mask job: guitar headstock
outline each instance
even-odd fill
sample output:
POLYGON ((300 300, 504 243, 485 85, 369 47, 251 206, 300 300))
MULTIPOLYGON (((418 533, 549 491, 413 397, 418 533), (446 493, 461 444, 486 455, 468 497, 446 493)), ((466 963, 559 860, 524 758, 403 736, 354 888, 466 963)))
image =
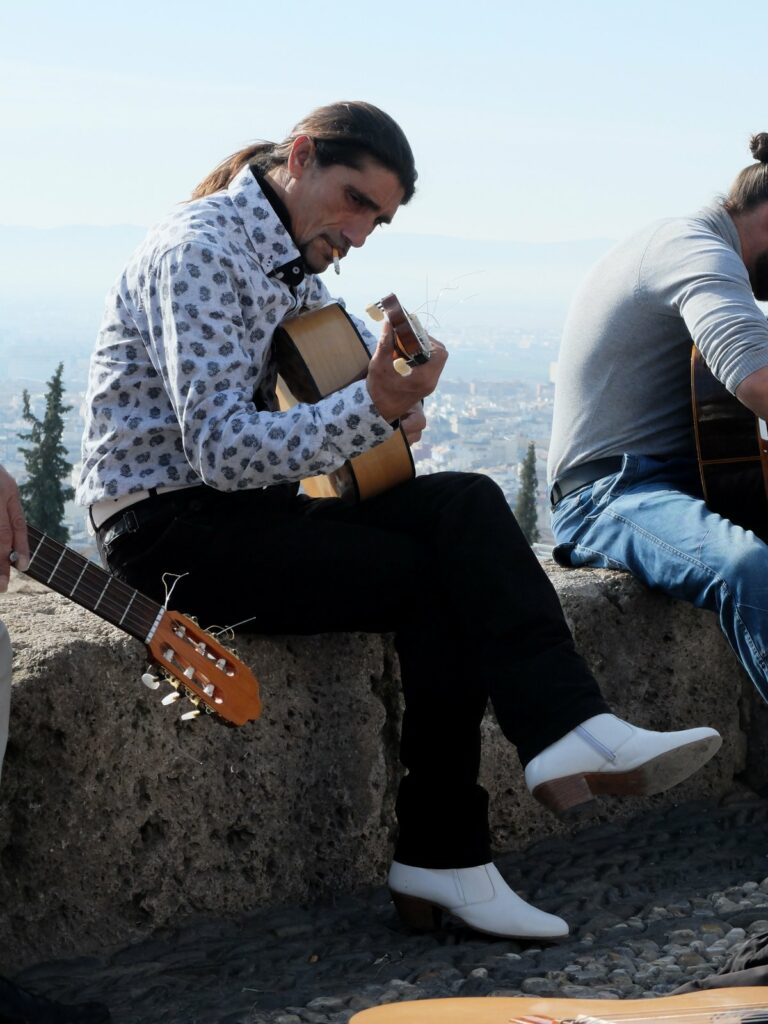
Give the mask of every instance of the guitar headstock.
POLYGON ((392 327, 394 332, 395 347, 394 358, 402 358, 409 367, 427 362, 431 353, 431 345, 428 334, 416 316, 405 311, 394 294, 389 294, 368 308, 369 315, 379 320, 385 317, 392 327))
MULTIPOLYGON (((195 707, 182 714, 182 719, 193 718, 202 711, 216 714, 231 724, 240 725, 258 718, 261 712, 261 705, 258 681, 249 668, 229 652, 218 641, 189 618, 173 611, 165 611, 154 633, 147 643, 151 655, 172 686, 171 692, 161 702, 169 705, 185 695, 195 707)), ((152 675, 144 676, 144 681, 154 689, 158 684, 152 675)))

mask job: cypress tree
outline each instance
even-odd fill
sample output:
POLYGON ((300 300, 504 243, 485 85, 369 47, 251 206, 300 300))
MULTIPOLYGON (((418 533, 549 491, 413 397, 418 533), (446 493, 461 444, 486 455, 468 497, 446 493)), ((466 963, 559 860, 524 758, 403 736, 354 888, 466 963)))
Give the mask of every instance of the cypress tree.
POLYGON ((533 442, 529 442, 527 452, 520 471, 520 485, 514 510, 515 517, 524 535, 530 544, 537 542, 540 536, 537 524, 536 500, 538 484, 536 469, 535 447, 533 442))
POLYGON ((26 465, 27 479, 19 488, 23 509, 30 523, 60 542, 67 543, 70 534, 63 521, 65 502, 75 497, 73 487, 63 484, 73 466, 66 459, 66 450, 61 441, 64 427, 64 416, 72 408, 63 404, 64 388, 62 382, 63 363, 60 364, 47 386, 45 412, 41 420, 31 410, 29 392, 25 389, 23 393, 23 419, 30 424, 30 430, 17 436, 30 447, 20 447, 26 465))

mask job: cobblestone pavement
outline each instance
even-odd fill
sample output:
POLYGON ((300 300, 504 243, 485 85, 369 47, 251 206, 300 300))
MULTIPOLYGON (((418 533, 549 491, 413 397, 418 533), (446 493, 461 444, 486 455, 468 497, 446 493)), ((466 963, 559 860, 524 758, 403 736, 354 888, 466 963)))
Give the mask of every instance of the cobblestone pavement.
POLYGON ((347 1021, 357 1009, 398 1000, 455 995, 550 995, 628 998, 667 993, 686 981, 712 973, 749 932, 768 925, 768 801, 742 793, 718 804, 700 803, 648 812, 621 824, 597 824, 498 858, 499 867, 516 890, 540 908, 563 915, 571 925, 572 935, 562 943, 544 948, 482 937, 456 925, 428 935, 410 933, 400 925, 384 887, 338 898, 333 903, 283 906, 245 915, 236 920, 197 921, 105 956, 53 961, 24 971, 17 980, 29 987, 64 1001, 99 999, 111 1007, 115 1024, 321 1024, 347 1021))

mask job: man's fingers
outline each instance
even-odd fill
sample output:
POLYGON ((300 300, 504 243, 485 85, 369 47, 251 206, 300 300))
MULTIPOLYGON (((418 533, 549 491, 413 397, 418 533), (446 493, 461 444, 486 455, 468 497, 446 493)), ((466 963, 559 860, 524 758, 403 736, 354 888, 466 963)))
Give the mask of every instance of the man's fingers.
POLYGON ((378 342, 377 349, 383 352, 391 353, 394 349, 394 332, 390 323, 386 320, 382 327, 378 342))
POLYGON ((24 571, 28 568, 29 560, 29 543, 26 523, 18 493, 13 493, 7 503, 8 515, 11 528, 11 549, 16 552, 18 557, 15 563, 17 569, 24 571))
POLYGON ((426 417, 424 413, 422 405, 419 403, 408 411, 400 420, 400 424, 410 445, 417 443, 421 439, 422 433, 426 426, 426 417))
POLYGON ((9 555, 15 551, 14 565, 22 571, 27 570, 29 563, 29 546, 27 529, 17 485, 6 471, 0 467, 0 537, 0 588, 7 589, 10 573, 9 555))

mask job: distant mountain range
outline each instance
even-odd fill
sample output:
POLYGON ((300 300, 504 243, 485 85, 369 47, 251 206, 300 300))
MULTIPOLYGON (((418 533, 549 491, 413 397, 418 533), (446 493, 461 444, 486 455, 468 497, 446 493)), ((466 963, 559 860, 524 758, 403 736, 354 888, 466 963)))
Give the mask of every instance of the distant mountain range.
MULTIPOLYGON (((385 228, 373 236, 362 250, 352 252, 342 264, 341 277, 326 272, 325 279, 332 294, 344 294, 350 309, 359 309, 388 291, 396 291, 410 308, 420 307, 444 288, 435 315, 446 323, 555 328, 561 321, 572 291, 591 263, 610 247, 609 240, 599 239, 561 243, 535 243, 471 240, 452 237, 399 234, 385 228)), ((146 228, 118 224, 110 227, 78 226, 43 229, 0 226, 0 325, 28 309, 30 301, 42 309, 60 304, 70 312, 74 307, 98 319, 104 294, 146 232, 146 228)))

